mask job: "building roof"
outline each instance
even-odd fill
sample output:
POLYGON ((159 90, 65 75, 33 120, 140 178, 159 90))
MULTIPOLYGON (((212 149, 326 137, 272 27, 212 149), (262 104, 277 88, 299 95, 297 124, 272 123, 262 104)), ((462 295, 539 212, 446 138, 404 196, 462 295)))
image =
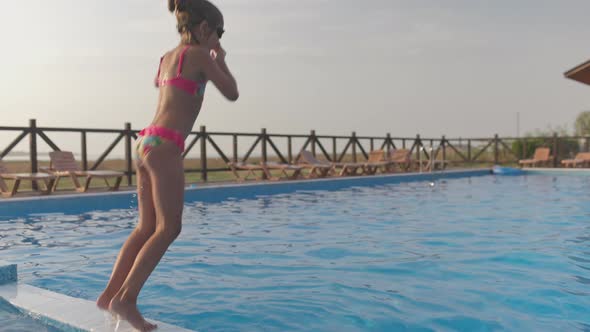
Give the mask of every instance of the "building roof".
POLYGON ((584 83, 590 85, 590 60, 589 60, 584 63, 564 73, 565 77, 575 80, 579 82, 584 83))

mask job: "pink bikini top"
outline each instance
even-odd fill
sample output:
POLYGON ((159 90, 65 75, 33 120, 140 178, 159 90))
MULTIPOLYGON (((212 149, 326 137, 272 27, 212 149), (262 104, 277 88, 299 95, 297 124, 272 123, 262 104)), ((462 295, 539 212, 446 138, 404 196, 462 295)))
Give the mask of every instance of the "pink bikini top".
POLYGON ((174 86, 192 95, 196 95, 200 96, 204 95, 207 80, 192 81, 181 76, 182 68, 183 63, 185 54, 189 47, 187 44, 181 52, 177 72, 177 76, 173 78, 161 80, 160 77, 160 72, 161 66, 164 56, 161 58, 157 76, 155 80, 156 86, 160 87, 169 85, 174 86))

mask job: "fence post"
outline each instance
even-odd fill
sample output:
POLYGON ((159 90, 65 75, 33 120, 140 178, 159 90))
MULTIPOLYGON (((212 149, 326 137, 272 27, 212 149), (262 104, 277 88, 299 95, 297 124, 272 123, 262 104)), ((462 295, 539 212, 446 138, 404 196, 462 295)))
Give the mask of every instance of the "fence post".
POLYGON ((558 163, 558 137, 557 133, 554 133, 553 138, 553 167, 557 167, 558 163))
POLYGON ((419 160, 420 160, 421 156, 421 152, 420 149, 422 144, 421 143, 420 135, 418 134, 417 133, 416 137, 414 145, 415 145, 416 149, 416 159, 419 160))
POLYGON ((374 149, 374 138, 371 137, 370 140, 370 151, 372 152, 374 149))
MULTIPOLYGON (((261 143, 262 163, 266 164, 268 160, 266 159, 268 158, 267 153, 267 133, 266 128, 262 128, 261 131, 261 143)), ((267 179, 265 172, 262 172, 262 179, 267 179)))
POLYGON ((472 143, 471 139, 468 139, 467 142, 467 161, 468 163, 472 163, 472 143))
POLYGON ((356 149, 357 140, 356 139, 356 132, 352 132, 351 143, 352 141, 352 154, 353 162, 355 163, 357 162, 356 149))
POLYGON ((315 130, 311 130, 310 134, 311 146, 311 151, 313 156, 315 157, 316 155, 316 139, 315 134, 316 136, 315 130))
POLYGON ((288 153, 288 160, 289 164, 291 164, 293 163, 292 146, 292 137, 290 136, 287 137, 288 153))
POLYGON ((267 163, 268 159, 267 161, 267 133, 266 128, 262 128, 261 133, 261 143, 262 161, 263 163, 267 163))
MULTIPOLYGON (((442 137, 441 143, 442 141, 442 154, 443 166, 446 159, 446 139, 444 134, 442 137)), ((431 157, 432 159, 432 156, 431 157)))
MULTIPOLYGON (((37 145, 36 138, 37 132, 36 119, 30 119, 29 124, 29 130, 30 136, 29 134, 30 146, 30 155, 31 173, 36 173, 38 170, 37 149, 37 145)), ((32 181, 32 190, 38 190, 37 182, 32 181)))
POLYGON ((495 134, 494 137, 494 164, 496 164, 497 165, 499 161, 499 141, 498 134, 495 134))
POLYGON ((336 162, 338 157, 337 156, 337 139, 336 137, 332 137, 332 153, 333 157, 332 161, 335 162, 336 162))
POLYGON ((238 159, 238 136, 235 134, 233 134, 232 147, 233 145, 233 161, 237 163, 238 159))
POLYGON ((201 126, 200 129, 200 145, 201 173, 201 177, 202 181, 206 182, 208 180, 207 165, 207 151, 206 153, 207 139, 206 126, 201 126))
POLYGON ((387 153, 387 158, 389 158, 389 154, 391 150, 391 134, 389 133, 387 133, 387 143, 386 145, 387 149, 386 147, 387 153))
POLYGON ((81 134, 81 151, 82 157, 81 155, 82 161, 82 165, 84 171, 88 170, 88 166, 87 149, 87 138, 86 131, 82 131, 81 134))
POLYGON ((131 123, 127 122, 125 124, 125 149, 126 167, 127 181, 127 185, 130 186, 132 185, 132 146, 131 137, 132 139, 131 132, 131 123))

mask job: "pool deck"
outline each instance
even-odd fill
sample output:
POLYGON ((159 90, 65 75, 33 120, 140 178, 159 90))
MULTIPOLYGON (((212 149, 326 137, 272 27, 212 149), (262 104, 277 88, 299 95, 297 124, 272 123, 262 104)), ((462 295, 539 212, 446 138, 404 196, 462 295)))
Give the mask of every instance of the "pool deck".
MULTIPOLYGON (((135 331, 128 323, 123 321, 117 329, 117 321, 108 313, 97 308, 94 302, 71 297, 17 282, 16 266, 0 261, 0 296, 22 312, 46 324, 66 331, 121 332, 130 332, 135 331)), ((145 318, 158 325, 158 332, 189 332, 190 330, 145 318)))

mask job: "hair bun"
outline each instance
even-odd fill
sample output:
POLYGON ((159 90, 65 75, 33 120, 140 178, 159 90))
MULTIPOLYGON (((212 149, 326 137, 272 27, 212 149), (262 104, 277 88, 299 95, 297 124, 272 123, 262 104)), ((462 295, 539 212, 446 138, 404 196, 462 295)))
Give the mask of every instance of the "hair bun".
POLYGON ((176 10, 179 11, 186 11, 188 6, 187 5, 188 0, 175 0, 176 6, 176 10))
POLYGON ((168 0, 168 8, 170 12, 181 11, 186 11, 188 6, 188 0, 168 0))

